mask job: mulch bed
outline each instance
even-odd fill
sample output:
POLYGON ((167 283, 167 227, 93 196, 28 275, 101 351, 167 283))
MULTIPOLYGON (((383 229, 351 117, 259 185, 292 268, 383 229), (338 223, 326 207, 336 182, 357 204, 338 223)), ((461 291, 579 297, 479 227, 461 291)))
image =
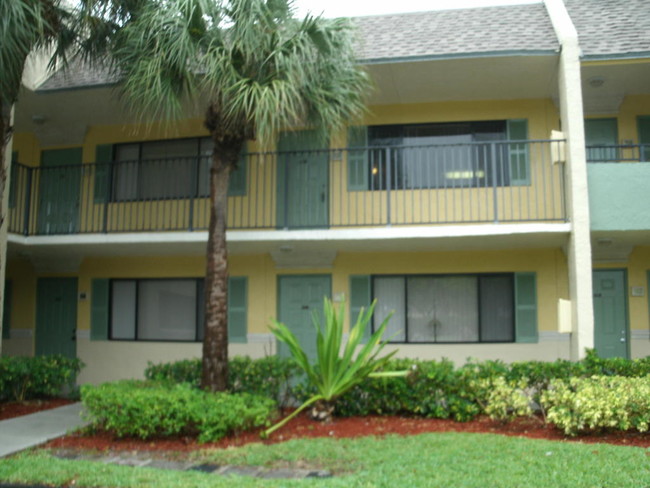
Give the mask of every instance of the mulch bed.
POLYGON ((51 399, 31 400, 20 402, 12 402, 0 403, 0 421, 34 413, 41 411, 63 406, 74 403, 72 400, 57 398, 51 399))
POLYGON ((262 440, 259 435, 259 431, 242 433, 223 439, 216 443, 199 444, 192 438, 188 437, 142 440, 131 438, 118 439, 107 433, 69 435, 49 442, 45 447, 54 448, 104 450, 155 451, 170 451, 185 452, 206 448, 223 448, 241 446, 250 443, 274 444, 292 439, 325 437, 334 438, 351 438, 370 435, 379 436, 390 434, 411 435, 432 432, 458 432, 487 433, 562 441, 573 441, 589 443, 605 443, 650 448, 650 434, 615 432, 598 433, 573 437, 567 437, 559 430, 536 419, 522 418, 508 424, 504 424, 482 417, 472 421, 463 423, 450 420, 412 418, 392 416, 378 416, 339 418, 328 424, 313 421, 305 416, 299 416, 271 435, 269 439, 262 440))

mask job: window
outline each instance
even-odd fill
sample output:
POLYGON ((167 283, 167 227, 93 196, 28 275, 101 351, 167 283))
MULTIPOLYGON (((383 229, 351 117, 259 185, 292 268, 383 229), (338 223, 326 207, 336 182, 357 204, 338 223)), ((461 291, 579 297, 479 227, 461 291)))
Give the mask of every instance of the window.
MULTIPOLYGON (((110 281, 110 339, 117 340, 171 341, 201 341, 203 337, 204 279, 118 279, 110 281)), ((246 277, 230 277, 229 282, 228 309, 229 338, 230 342, 246 342, 246 277)))
POLYGON ((373 298, 378 299, 373 321, 373 329, 377 328, 390 313, 394 311, 386 331, 386 336, 390 342, 407 343, 444 343, 515 342, 514 274, 503 274, 402 276, 374 276, 372 282, 373 298))
MULTIPOLYGON (((213 140, 205 136, 204 138, 181 139, 123 144, 116 145, 113 149, 112 201, 152 200, 163 199, 205 197, 209 196, 209 171, 213 149, 213 140)), ((237 170, 230 175, 229 196, 246 195, 246 157, 242 153, 242 159, 237 170)))
POLYGON ((528 151, 526 144, 504 144, 499 141, 527 139, 527 125, 525 120, 515 120, 416 124, 406 125, 372 126, 367 128, 351 127, 348 137, 350 147, 348 169, 350 190, 425 189, 504 186, 529 184, 528 151))

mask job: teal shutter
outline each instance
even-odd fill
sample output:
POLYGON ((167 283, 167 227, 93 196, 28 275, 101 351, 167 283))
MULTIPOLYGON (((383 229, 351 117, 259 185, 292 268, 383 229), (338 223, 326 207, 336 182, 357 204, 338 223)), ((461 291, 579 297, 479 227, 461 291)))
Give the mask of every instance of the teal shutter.
POLYGON ((515 273, 515 320, 516 342, 521 343, 538 343, 537 317, 537 305, 536 274, 533 272, 522 272, 520 273, 515 273))
POLYGON ((369 183, 368 150, 366 149, 368 144, 367 135, 367 127, 363 126, 356 126, 348 128, 348 191, 361 191, 369 189, 369 183), (362 149, 354 149, 356 148, 364 148, 362 149))
POLYGON ((91 286, 91 332, 90 336, 91 340, 108 340, 109 312, 109 287, 110 281, 107 279, 93 279, 91 286))
POLYGON ((108 201, 110 176, 110 164, 113 158, 113 145, 109 144, 104 145, 96 145, 95 165, 94 203, 105 203, 108 201))
POLYGON ((247 277, 230 277, 228 284, 228 334, 230 343, 247 343, 247 277))
POLYGON ((640 150, 640 161, 650 161, 650 116, 643 116, 637 118, 638 130, 639 144, 641 145, 640 150))
POLYGON ((6 281, 5 285, 3 301, 4 303, 3 307, 2 330, 2 339, 9 339, 10 337, 11 308, 12 296, 12 281, 6 281))
MULTIPOLYGON (((510 184, 513 186, 530 185, 530 168, 528 144, 524 143, 521 144, 510 144, 508 148, 508 152, 510 172, 510 184)), ((507 121, 507 140, 519 140, 526 141, 528 138, 527 119, 516 119, 507 121)))
POLYGON ((228 196, 245 196, 247 188, 247 174, 248 156, 246 144, 244 144, 239 160, 237 169, 230 174, 228 192, 228 196))
MULTIPOLYGON (((366 311, 372 302, 371 291, 371 277, 368 275, 350 275, 350 328, 355 325, 362 308, 366 311)), ((371 324, 368 324, 364 336, 364 343, 369 339, 371 332, 371 324)))

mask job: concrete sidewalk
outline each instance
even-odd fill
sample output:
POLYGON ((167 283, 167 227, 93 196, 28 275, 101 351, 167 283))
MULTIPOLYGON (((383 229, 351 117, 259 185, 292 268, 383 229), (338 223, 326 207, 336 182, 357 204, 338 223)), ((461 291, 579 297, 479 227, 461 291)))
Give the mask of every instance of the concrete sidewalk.
POLYGON ((83 421, 80 415, 82 408, 82 403, 75 403, 70 405, 43 411, 21 417, 0 421, 0 457, 6 456, 61 436, 72 430, 85 426, 87 422, 83 421))

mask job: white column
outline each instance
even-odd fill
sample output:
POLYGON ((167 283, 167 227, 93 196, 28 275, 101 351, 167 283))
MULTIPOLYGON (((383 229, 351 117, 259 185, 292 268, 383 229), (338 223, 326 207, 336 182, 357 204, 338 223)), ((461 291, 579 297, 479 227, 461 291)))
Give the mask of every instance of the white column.
POLYGON ((584 357, 586 348, 594 348, 594 332, 591 248, 587 173, 581 81, 580 50, 577 32, 562 0, 543 0, 561 47, 558 79, 562 130, 567 140, 565 173, 568 213, 572 226, 567 252, 570 290, 572 306, 572 325, 571 358, 575 360, 584 357))

